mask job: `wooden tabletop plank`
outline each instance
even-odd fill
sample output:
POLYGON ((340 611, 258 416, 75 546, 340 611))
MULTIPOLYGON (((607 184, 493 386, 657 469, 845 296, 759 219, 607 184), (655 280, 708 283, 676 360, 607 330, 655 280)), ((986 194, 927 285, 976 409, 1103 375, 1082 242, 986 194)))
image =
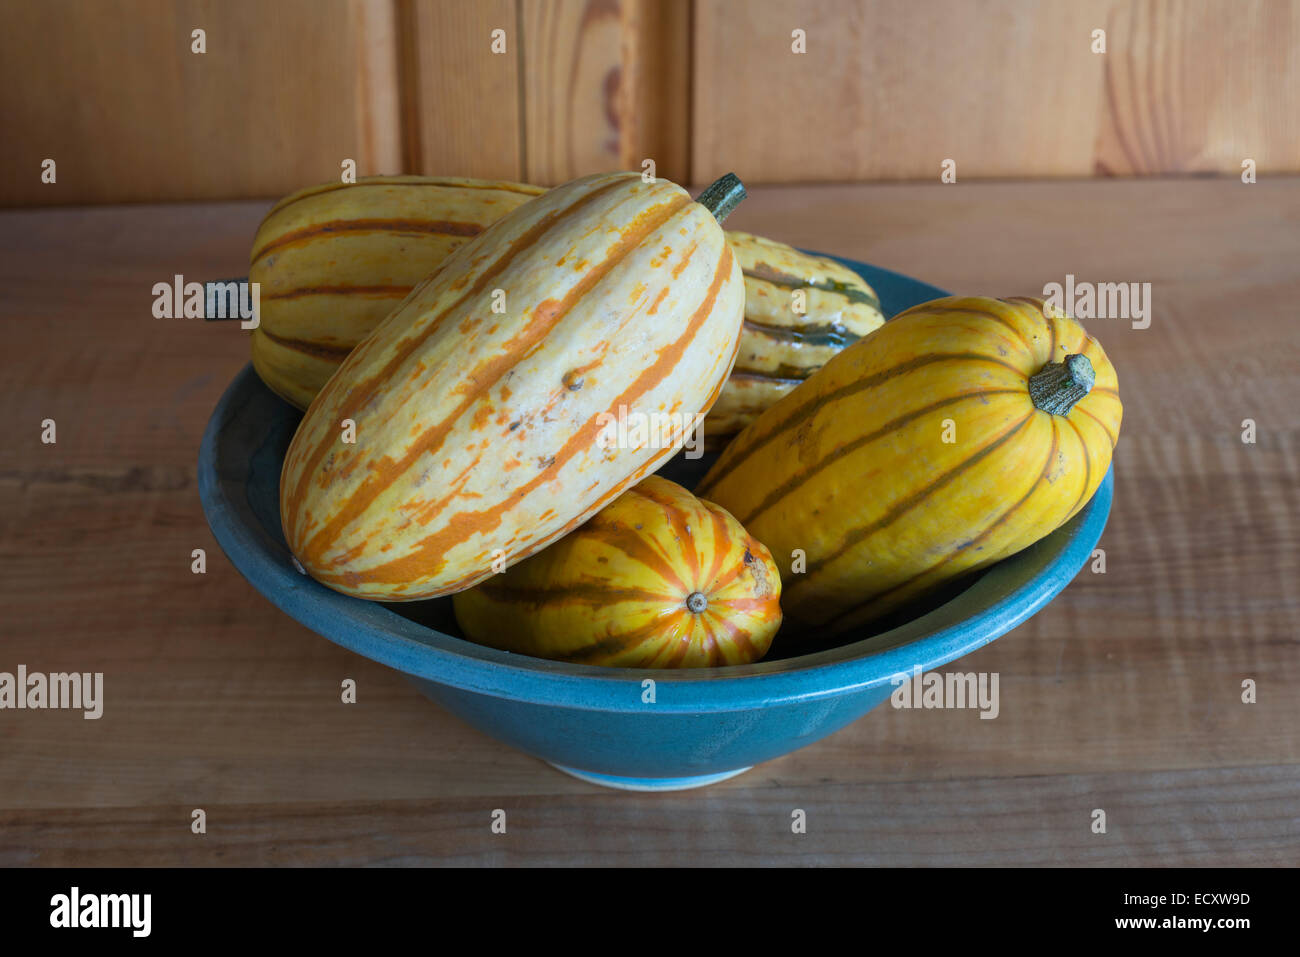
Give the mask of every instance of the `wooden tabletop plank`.
POLYGON ((208 805, 206 834, 192 834, 186 804, 97 808, 90 828, 86 811, 69 809, 0 811, 0 827, 6 835, 0 865, 105 866, 129 861, 147 866, 196 865, 410 864, 613 865, 1044 865, 1294 865, 1296 846, 1278 837, 1294 830, 1294 799, 1300 779, 1295 766, 1092 775, 1060 774, 1005 780, 984 778, 889 782, 804 781, 755 787, 717 787, 674 795, 615 794, 448 796, 346 802, 306 799, 290 804, 208 805), (1107 833, 1092 832, 1092 810, 1107 809, 1107 833), (791 833, 793 810, 804 810, 807 832, 791 833), (493 811, 505 810, 505 833, 492 831, 493 811))
POLYGON ((1192 180, 756 188, 727 225, 905 272, 960 293, 1033 294, 1063 279, 1151 282, 1152 325, 1142 330, 1121 319, 1085 322, 1115 362, 1126 407, 1103 575, 1085 569, 1059 598, 1023 626, 961 661, 959 670, 999 672, 1002 712, 879 710, 827 739, 705 791, 650 796, 611 793, 572 779, 475 731, 423 699, 400 675, 321 639, 273 608, 221 556, 198 504, 195 464, 201 431, 222 390, 247 360, 247 336, 235 324, 152 317, 153 283, 243 275, 250 241, 266 202, 0 212, 0 315, 7 343, 0 432, 1 669, 103 671, 106 706, 97 722, 73 712, 0 711, 0 864, 293 863, 981 863, 1160 864, 1295 863, 1300 852, 1300 442, 1294 418, 1300 355, 1294 304, 1300 296, 1300 181, 1192 180), (791 809, 809 811, 808 834, 790 834, 791 809), (208 811, 208 834, 190 834, 190 809, 208 811), (1089 813, 1107 809, 1109 833, 1091 834, 1089 813), (207 575, 191 574, 191 549, 207 549, 207 575), (358 681, 358 704, 339 702, 340 681, 358 681), (58 444, 39 442, 44 418, 57 420, 58 444), (489 815, 507 810, 508 835, 491 834, 489 815), (1258 704, 1240 702, 1245 678, 1258 682, 1258 704), (1256 420, 1257 442, 1241 442, 1244 418, 1256 420))

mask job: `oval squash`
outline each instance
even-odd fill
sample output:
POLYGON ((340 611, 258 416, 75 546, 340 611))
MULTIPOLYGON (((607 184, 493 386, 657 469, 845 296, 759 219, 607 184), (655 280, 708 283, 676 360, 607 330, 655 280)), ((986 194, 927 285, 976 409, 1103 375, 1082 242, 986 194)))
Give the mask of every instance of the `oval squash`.
POLYGON ((505 214, 544 192, 542 188, 516 183, 456 178, 388 176, 362 178, 351 184, 333 183, 314 186, 286 196, 271 209, 258 229, 251 253, 249 280, 260 284, 260 321, 250 338, 254 369, 272 391, 304 410, 351 350, 403 301, 415 285, 432 275, 448 255, 505 214))
POLYGON ((663 427, 658 444, 609 440, 609 425, 616 420, 690 423, 711 406, 731 369, 739 336, 744 294, 741 272, 712 213, 670 181, 643 182, 639 174, 617 173, 580 178, 523 205, 460 248, 351 354, 309 408, 286 454, 281 484, 281 516, 287 542, 306 571, 324 584, 353 596, 394 601, 420 599, 457 592, 532 554, 573 529, 668 459, 682 435, 663 427))
POLYGON ((652 475, 618 497, 576 531, 500 575, 452 597, 457 619, 467 638, 492 647, 554 660, 621 667, 682 668, 743 664, 759 660, 766 653, 780 625, 780 577, 768 551, 720 507, 698 499, 677 484, 652 475))
POLYGON ((804 253, 783 243, 737 231, 727 231, 727 239, 740 264, 746 288, 745 320, 735 368, 704 424, 706 448, 719 448, 783 395, 791 391, 839 351, 885 323, 876 292, 856 272, 832 260, 804 253), (801 300, 802 311, 796 311, 796 294, 801 300))
POLYGON ((793 560, 795 573, 785 576, 784 615, 795 630, 833 636, 869 623, 940 584, 1018 551, 1059 527, 1085 504, 1107 473, 1122 416, 1115 372, 1098 342, 1078 324, 1035 299, 949 298, 913 307, 837 356, 738 435, 707 475, 697 491, 728 510, 771 551, 783 569, 793 560))

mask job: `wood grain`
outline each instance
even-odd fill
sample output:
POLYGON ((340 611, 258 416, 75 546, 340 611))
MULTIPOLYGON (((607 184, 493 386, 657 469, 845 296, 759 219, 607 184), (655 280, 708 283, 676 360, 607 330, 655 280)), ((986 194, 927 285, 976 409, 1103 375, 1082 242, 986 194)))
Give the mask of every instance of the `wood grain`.
POLYGON ((520 60, 524 43, 515 0, 400 0, 399 16, 402 27, 403 112, 406 171, 430 175, 461 176, 518 181, 524 178, 520 60), (505 31, 505 52, 493 52, 492 40, 495 29, 505 31))
POLYGON ((705 182, 734 169, 748 182, 938 180, 944 160, 954 160, 958 179, 1091 177, 1184 173, 1241 174, 1243 160, 1254 159, 1259 177, 1300 170, 1300 0, 1088 0, 1047 4, 1030 0, 595 0, 152 0, 0 0, 0 172, 0 205, 39 205, 274 196, 339 175, 342 159, 355 159, 360 174, 403 171, 557 183, 596 171, 637 168, 652 158, 661 177, 705 182), (190 53, 190 30, 207 29, 208 53, 190 53), (41 161, 58 162, 57 184, 41 183, 41 161), (493 29, 506 30, 507 52, 491 52, 493 29), (794 29, 806 33, 807 53, 791 52, 794 29), (1091 51, 1096 29, 1106 30, 1106 53, 1091 51))
POLYGON ((656 175, 682 182, 687 180, 686 153, 689 77, 689 5, 683 0, 554 0, 523 4, 525 131, 527 180, 550 186, 588 173, 641 167, 642 159, 654 159, 656 175))
POLYGON ((742 163, 746 182, 938 178, 944 159, 955 160, 958 178, 1069 177, 1196 171, 1239 174, 1244 156, 1271 172, 1300 171, 1300 3, 1293 0, 1081 0, 1064 5, 1018 0, 908 2, 904 0, 830 0, 754 3, 743 0, 698 0, 696 29, 692 173, 704 181, 742 163), (806 31, 807 54, 791 53, 793 29, 806 31), (1106 29, 1106 53, 1092 53, 1092 31, 1106 29))
POLYGON ((1106 28, 1111 45, 1105 60, 1105 105, 1095 159, 1096 172, 1107 176, 1176 172, 1241 173, 1243 159, 1255 159, 1259 175, 1300 171, 1300 3, 1271 0, 1225 4, 1219 0, 1144 0, 1114 5, 1107 13, 1106 28))
POLYGON ((96 3, 60 0, 38 3, 5 0, 0 7, 5 28, 0 43, 0 154, 0 205, 193 199, 280 195, 309 183, 338 179, 344 159, 355 160, 358 175, 393 172, 400 159, 395 38, 389 0, 231 0, 221 3, 198 0, 106 0, 96 3), (41 183, 41 163, 48 157, 57 162, 57 183, 41 183), (205 29, 207 53, 191 53, 191 30, 205 29))
POLYGON ((691 86, 693 79, 692 40, 693 0, 635 0, 631 5, 629 29, 631 39, 627 67, 630 107, 622 120, 622 167, 641 170, 644 158, 654 158, 658 175, 680 183, 690 182, 691 86))
POLYGON ((109 807, 96 812, 94 829, 76 809, 0 811, 0 825, 9 846, 0 846, 0 864, 7 866, 114 866, 128 858, 141 866, 553 866, 561 862, 603 867, 758 866, 1054 866, 1286 866, 1295 864, 1295 842, 1279 842, 1276 835, 1294 833, 1294 797, 1300 777, 1294 766, 1171 772, 1033 777, 1014 784, 987 778, 908 782, 820 782, 816 788, 774 780, 756 788, 716 788, 687 796, 597 795, 499 795, 493 798, 403 799, 367 802, 306 801, 296 804, 224 804, 207 806, 208 833, 191 834, 187 803, 109 807), (1093 835, 1088 826, 1094 807, 1108 809, 1108 833, 1093 835), (808 833, 791 834, 792 810, 805 811, 808 833), (505 811, 506 834, 489 830, 495 809, 505 811), (1171 803, 1183 813, 1170 817, 1171 803))
POLYGON ((704 791, 664 795, 613 794, 574 780, 485 737, 421 698, 399 675, 315 636, 265 602, 222 556, 198 507, 194 465, 203 424, 222 391, 247 358, 247 336, 235 324, 152 319, 150 285, 171 276, 236 275, 266 203, 0 212, 0 322, 10 357, 0 388, 0 528, 2 669, 103 671, 107 703, 98 722, 70 712, 0 711, 0 864, 502 863, 507 864, 1293 864, 1300 855, 1300 441, 1293 415, 1300 353, 1291 312, 1300 291, 1300 181, 1185 180, 1072 183, 759 187, 734 215, 735 227, 910 273, 960 293, 1034 294, 1071 272, 1080 280, 1152 282, 1153 320, 1145 331, 1117 319, 1087 322, 1117 366, 1126 409, 1103 575, 1086 570, 1039 615, 951 668, 1000 673, 1001 715, 990 722, 969 711, 877 711, 825 740, 704 791), (58 444, 40 444, 40 419, 58 420, 58 444), (190 834, 190 809, 207 810, 208 834, 190 834), (1107 809, 1109 834, 1091 834, 1090 811, 1107 809), (357 680, 358 704, 340 704, 340 681, 357 680), (207 575, 189 571, 194 547, 208 549, 207 575), (792 809, 808 811, 808 834, 790 834, 792 809), (1258 681, 1259 704, 1241 704, 1242 679, 1258 681), (508 835, 490 833, 492 809, 507 810, 508 835), (1258 422, 1258 442, 1242 444, 1241 419, 1258 422))

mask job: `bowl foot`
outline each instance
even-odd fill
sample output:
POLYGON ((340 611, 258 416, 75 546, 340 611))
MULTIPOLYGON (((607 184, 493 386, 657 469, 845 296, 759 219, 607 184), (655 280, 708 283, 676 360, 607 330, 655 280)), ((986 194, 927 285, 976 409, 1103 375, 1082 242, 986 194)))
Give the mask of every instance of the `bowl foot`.
POLYGON ((584 781, 610 788, 623 790, 649 792, 684 790, 707 786, 736 776, 748 771, 750 766, 712 774, 672 778, 649 778, 627 777, 594 773, 546 762, 557 770, 584 781))

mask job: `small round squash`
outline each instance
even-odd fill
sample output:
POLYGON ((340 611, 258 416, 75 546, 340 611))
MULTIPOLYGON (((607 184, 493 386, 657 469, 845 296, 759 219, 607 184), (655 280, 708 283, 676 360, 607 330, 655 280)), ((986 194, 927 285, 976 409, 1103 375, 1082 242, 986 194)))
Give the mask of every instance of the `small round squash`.
POLYGON ((560 661, 620 667, 681 668, 742 664, 758 660, 766 653, 781 622, 779 573, 767 549, 748 534, 725 509, 698 499, 677 484, 652 475, 626 492, 573 533, 503 573, 452 597, 457 620, 468 638, 491 647, 560 661))

